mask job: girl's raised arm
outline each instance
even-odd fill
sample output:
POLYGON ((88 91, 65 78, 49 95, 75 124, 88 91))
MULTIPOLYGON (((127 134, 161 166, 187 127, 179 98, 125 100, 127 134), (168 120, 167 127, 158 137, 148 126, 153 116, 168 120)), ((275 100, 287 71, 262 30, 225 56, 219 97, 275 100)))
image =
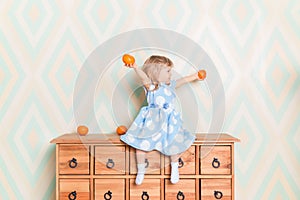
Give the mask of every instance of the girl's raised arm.
POLYGON ((150 79, 143 70, 136 65, 136 63, 133 64, 125 65, 126 66, 134 69, 136 73, 139 77, 141 80, 143 84, 143 85, 147 86, 152 83, 151 82, 151 80, 150 79))
POLYGON ((177 88, 183 85, 184 84, 197 80, 199 80, 198 74, 196 72, 195 74, 189 75, 181 78, 177 80, 176 81, 176 88, 177 88))
POLYGON ((176 88, 177 88, 183 85, 184 84, 197 80, 204 80, 206 78, 206 74, 205 70, 200 70, 199 72, 186 76, 181 78, 176 81, 176 88))

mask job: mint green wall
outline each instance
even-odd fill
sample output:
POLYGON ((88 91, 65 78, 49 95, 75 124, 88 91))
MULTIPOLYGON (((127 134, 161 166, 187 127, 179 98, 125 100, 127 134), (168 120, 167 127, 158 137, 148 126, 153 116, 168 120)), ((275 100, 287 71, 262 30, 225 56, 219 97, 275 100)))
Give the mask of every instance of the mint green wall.
MULTIPOLYGON (((51 139, 64 133, 73 131, 76 127, 73 116, 73 91, 76 79, 80 69, 88 55, 103 42, 123 32, 145 27, 170 29, 189 37, 203 47, 215 64, 224 84, 226 99, 226 115, 223 130, 241 139, 242 142, 236 145, 236 199, 297 199, 300 191, 300 80, 300 20, 300 2, 296 0, 263 1, 259 0, 169 1, 83 1, 76 0, 50 1, 14 1, 2 1, 0 8, 0 125, 1 129, 0 140, 0 199, 55 199, 55 164, 54 145, 49 143, 51 139)), ((105 116, 98 116, 105 122, 107 131, 112 131, 109 109, 104 111, 105 116)), ((210 120, 202 115, 202 124, 198 131, 205 131, 210 120)), ((209 101, 206 105, 209 114, 209 101)), ((123 75, 123 71, 115 77, 123 75)))

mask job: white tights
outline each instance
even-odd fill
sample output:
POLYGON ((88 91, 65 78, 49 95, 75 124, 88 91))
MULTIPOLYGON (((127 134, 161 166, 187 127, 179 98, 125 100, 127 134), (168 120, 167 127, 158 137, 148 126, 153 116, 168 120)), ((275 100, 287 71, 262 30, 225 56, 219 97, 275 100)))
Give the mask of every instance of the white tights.
MULTIPOLYGON (((145 161, 146 153, 145 151, 137 150, 136 151, 137 167, 138 173, 137 171, 136 184, 138 185, 142 184, 144 177, 145 171, 146 171, 145 167, 146 165, 145 161)), ((179 176, 178 163, 178 159, 180 155, 172 155, 171 157, 170 155, 171 163, 171 183, 175 184, 176 183, 179 181, 179 176)))

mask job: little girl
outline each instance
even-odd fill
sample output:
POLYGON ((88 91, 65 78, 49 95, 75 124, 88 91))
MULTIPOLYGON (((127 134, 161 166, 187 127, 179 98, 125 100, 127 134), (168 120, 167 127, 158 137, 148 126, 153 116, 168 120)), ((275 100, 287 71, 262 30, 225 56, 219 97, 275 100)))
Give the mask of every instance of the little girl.
POLYGON ((176 98, 175 89, 183 84, 196 80, 204 80, 199 78, 197 73, 181 78, 176 81, 171 79, 171 69, 173 65, 172 61, 168 58, 161 56, 153 55, 146 60, 141 70, 136 64, 126 65, 127 67, 134 68, 137 75, 141 78, 146 94, 148 105, 142 108, 133 123, 128 129, 126 134, 121 136, 121 140, 136 149, 137 167, 138 170, 135 184, 140 185, 144 179, 145 169, 145 156, 146 152, 154 150, 160 151, 164 155, 170 156, 171 160, 171 182, 175 185, 179 180, 178 163, 178 159, 181 153, 188 149, 193 143, 195 139, 195 135, 182 128, 182 120, 181 116, 174 108, 174 102, 176 98))

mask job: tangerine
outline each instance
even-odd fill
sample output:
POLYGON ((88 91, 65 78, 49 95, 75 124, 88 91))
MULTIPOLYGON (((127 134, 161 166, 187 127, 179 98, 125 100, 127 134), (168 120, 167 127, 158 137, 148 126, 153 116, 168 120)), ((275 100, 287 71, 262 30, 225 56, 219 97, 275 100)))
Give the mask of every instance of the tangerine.
POLYGON ((88 134, 88 130, 89 130, 87 126, 81 125, 77 127, 77 132, 78 134, 83 136, 88 134))
POLYGON ((201 79, 199 80, 204 80, 206 77, 206 71, 204 70, 199 70, 198 73, 198 77, 201 79))
POLYGON ((123 62, 127 65, 130 65, 135 63, 135 58, 132 56, 128 54, 124 54, 122 58, 123 62))
POLYGON ((127 129, 127 127, 122 125, 121 125, 117 127, 116 132, 118 135, 122 135, 126 133, 127 129))

